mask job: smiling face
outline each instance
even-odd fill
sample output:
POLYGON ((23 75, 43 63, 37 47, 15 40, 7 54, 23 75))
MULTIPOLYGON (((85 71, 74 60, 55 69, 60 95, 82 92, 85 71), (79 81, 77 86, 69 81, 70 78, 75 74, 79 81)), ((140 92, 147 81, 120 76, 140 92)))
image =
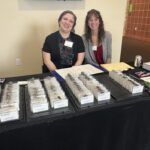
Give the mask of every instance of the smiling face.
POLYGON ((88 24, 89 28, 93 31, 98 31, 100 23, 100 21, 98 17, 94 15, 91 15, 89 19, 88 20, 88 24))
POLYGON ((75 23, 74 16, 72 14, 68 13, 66 13, 66 15, 65 13, 59 21, 59 26, 61 31, 65 33, 70 33, 71 32, 73 28, 75 23))

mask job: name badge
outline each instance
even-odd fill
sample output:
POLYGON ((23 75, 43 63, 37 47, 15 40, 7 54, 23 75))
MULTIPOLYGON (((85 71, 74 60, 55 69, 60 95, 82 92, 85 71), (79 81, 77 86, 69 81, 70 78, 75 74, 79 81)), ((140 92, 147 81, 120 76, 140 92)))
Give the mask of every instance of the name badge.
POLYGON ((72 48, 73 44, 73 42, 72 41, 68 41, 66 40, 64 44, 64 46, 66 46, 72 48))
POLYGON ((97 46, 93 45, 95 46, 92 46, 92 50, 95 51, 97 50, 97 46))

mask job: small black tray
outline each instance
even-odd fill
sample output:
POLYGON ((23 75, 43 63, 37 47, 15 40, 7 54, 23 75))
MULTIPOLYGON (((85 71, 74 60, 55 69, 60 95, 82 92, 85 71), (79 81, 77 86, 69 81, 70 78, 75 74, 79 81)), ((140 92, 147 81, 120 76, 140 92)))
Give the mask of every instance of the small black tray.
POLYGON ((67 91, 67 95, 69 95, 70 99, 74 106, 77 112, 78 111, 85 110, 89 110, 95 108, 108 104, 110 104, 114 102, 113 98, 107 100, 101 101, 97 101, 95 97, 94 100, 94 102, 93 103, 89 103, 81 105, 78 101, 77 99, 70 88, 69 87, 65 81, 64 80, 64 85, 66 86, 64 86, 66 93, 67 91))
POLYGON ((108 74, 96 74, 94 75, 93 75, 99 82, 105 85, 107 89, 111 92, 111 96, 117 101, 123 100, 127 100, 131 98, 132 97, 138 96, 143 94, 144 93, 134 94, 130 93, 128 90, 123 87, 118 83, 112 79, 110 78, 108 74))
MULTIPOLYGON (((20 86, 19 90, 20 96, 19 97, 20 103, 19 118, 20 119, 5 121, 7 122, 0 122, 0 133, 6 131, 4 130, 9 130, 15 128, 21 124, 24 124, 25 122, 25 107, 24 94, 24 90, 22 86, 20 86)), ((2 97, 3 92, 3 88, 1 94, 2 97)))
MULTIPOLYGON (((75 111, 70 101, 70 99, 68 95, 67 95, 65 90, 65 93, 68 99, 68 107, 59 108, 55 109, 51 108, 49 101, 48 95, 45 87, 43 81, 41 81, 43 86, 46 93, 47 98, 48 100, 49 106, 49 110, 41 112, 36 113, 32 113, 30 107, 30 99, 27 86, 25 88, 26 109, 27 117, 27 121, 39 120, 48 119, 54 120, 58 117, 63 116, 66 114, 71 114, 75 112, 75 111)), ((64 87, 63 82, 60 82, 61 87, 64 89, 64 87)))

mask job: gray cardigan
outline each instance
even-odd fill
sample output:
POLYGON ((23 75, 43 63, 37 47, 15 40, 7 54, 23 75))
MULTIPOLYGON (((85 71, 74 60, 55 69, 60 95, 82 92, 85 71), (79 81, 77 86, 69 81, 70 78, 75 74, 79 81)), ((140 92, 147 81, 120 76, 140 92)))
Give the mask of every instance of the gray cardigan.
MULTIPOLYGON (((106 63, 107 59, 110 58, 111 60, 112 54, 112 36, 110 32, 106 31, 105 30, 105 34, 103 39, 102 40, 103 56, 104 63, 106 63)), ((92 45, 91 41, 88 41, 86 40, 84 34, 82 37, 85 47, 85 63, 88 63, 94 65, 99 66, 99 65, 96 60, 95 56, 92 49, 92 45)))

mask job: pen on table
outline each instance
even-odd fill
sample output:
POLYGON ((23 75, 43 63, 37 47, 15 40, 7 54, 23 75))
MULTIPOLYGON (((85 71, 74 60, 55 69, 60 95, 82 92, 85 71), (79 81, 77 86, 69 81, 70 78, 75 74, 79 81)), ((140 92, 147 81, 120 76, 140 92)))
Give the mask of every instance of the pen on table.
POLYGON ((129 76, 139 81, 143 81, 141 79, 131 74, 129 74, 129 76))

